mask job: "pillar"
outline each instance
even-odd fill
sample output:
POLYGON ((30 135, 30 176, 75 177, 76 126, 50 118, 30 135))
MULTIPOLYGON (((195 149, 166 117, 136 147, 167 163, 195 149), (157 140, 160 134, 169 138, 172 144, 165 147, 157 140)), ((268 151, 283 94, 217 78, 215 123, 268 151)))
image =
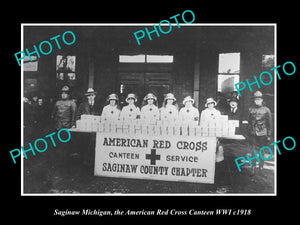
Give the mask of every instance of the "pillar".
POLYGON ((199 104, 200 86, 200 53, 199 45, 197 45, 196 48, 194 60, 194 86, 193 97, 195 101, 195 107, 197 107, 198 109, 199 104))
POLYGON ((89 73, 88 80, 88 88, 94 88, 94 61, 92 56, 90 55, 89 54, 88 63, 88 69, 89 73))

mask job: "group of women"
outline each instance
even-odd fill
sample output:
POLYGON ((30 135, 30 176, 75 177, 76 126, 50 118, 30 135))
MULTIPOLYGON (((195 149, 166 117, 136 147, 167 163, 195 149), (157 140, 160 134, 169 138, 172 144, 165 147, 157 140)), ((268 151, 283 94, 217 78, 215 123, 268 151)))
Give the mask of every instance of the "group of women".
POLYGON ((137 99, 136 95, 132 93, 127 95, 125 100, 127 104, 120 110, 118 106, 118 102, 119 100, 117 94, 110 94, 107 99, 108 104, 104 107, 101 115, 104 119, 112 121, 119 120, 141 119, 147 121, 163 120, 164 121, 174 122, 178 121, 183 122, 193 122, 198 124, 200 119, 200 123, 206 121, 214 119, 218 119, 222 116, 219 110, 215 109, 216 101, 212 98, 208 98, 205 105, 206 109, 202 111, 200 116, 197 108, 193 106, 194 100, 189 96, 185 97, 183 101, 184 106, 179 110, 177 102, 175 96, 171 93, 166 94, 163 101, 162 107, 159 109, 157 106, 157 97, 153 93, 149 93, 144 97, 143 102, 141 109, 136 105, 137 99))

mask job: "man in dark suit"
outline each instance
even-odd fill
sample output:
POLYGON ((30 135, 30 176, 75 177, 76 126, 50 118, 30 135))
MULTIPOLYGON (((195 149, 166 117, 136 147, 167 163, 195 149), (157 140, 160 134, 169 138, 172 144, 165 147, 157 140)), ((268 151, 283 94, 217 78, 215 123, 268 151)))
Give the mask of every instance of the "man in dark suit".
POLYGON ((237 120, 241 121, 241 113, 239 108, 238 107, 238 99, 233 97, 231 99, 230 97, 229 104, 230 108, 229 108, 227 113, 229 121, 230 120, 237 120))
MULTIPOLYGON (((74 151, 73 156, 79 155, 82 159, 84 165, 88 166, 89 170, 93 168, 94 152, 93 154, 95 147, 95 141, 96 141, 94 133, 75 133, 74 131, 73 139, 77 139, 74 142, 74 147, 75 153, 74 151)), ((81 117, 81 115, 101 115, 102 108, 102 104, 98 101, 96 101, 96 93, 93 88, 89 88, 85 94, 86 98, 86 101, 84 101, 80 104, 76 113, 76 120, 79 120, 81 117)))
POLYGON ((100 115, 101 113, 102 107, 98 100, 97 102, 96 99, 96 93, 93 88, 89 88, 85 94, 85 95, 87 98, 87 100, 81 103, 78 108, 76 115, 76 120, 79 120, 81 116, 81 115, 85 114, 90 115, 100 115))
POLYGON ((243 133, 242 122, 242 113, 238 105, 239 103, 239 99, 233 96, 228 100, 229 108, 225 114, 228 115, 228 120, 235 120, 239 121, 239 125, 236 129, 235 133, 237 134, 241 134, 243 133))

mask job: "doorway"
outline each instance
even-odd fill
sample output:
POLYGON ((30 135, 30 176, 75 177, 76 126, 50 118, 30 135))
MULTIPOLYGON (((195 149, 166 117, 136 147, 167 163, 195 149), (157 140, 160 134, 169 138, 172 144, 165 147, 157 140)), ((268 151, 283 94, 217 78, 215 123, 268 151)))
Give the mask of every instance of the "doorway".
POLYGON ((173 71, 173 63, 149 63, 145 62, 133 63, 119 63, 118 74, 118 79, 117 83, 120 96, 120 101, 122 105, 126 104, 125 100, 128 93, 134 93, 138 96, 138 100, 137 105, 141 107, 143 99, 146 94, 151 92, 157 97, 158 101, 158 107, 161 107, 163 102, 164 96, 166 94, 173 91, 172 73, 173 71))

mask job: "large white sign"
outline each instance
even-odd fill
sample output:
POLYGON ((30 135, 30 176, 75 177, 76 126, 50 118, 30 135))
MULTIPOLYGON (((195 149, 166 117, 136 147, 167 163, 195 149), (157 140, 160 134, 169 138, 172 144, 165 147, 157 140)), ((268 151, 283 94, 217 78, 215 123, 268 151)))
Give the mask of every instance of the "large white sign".
POLYGON ((190 137, 174 136, 168 137, 125 134, 103 133, 98 132, 96 140, 95 163, 95 168, 94 172, 95 176, 118 177, 124 178, 147 179, 173 181, 178 181, 204 183, 214 183, 216 144, 216 137, 190 137))

